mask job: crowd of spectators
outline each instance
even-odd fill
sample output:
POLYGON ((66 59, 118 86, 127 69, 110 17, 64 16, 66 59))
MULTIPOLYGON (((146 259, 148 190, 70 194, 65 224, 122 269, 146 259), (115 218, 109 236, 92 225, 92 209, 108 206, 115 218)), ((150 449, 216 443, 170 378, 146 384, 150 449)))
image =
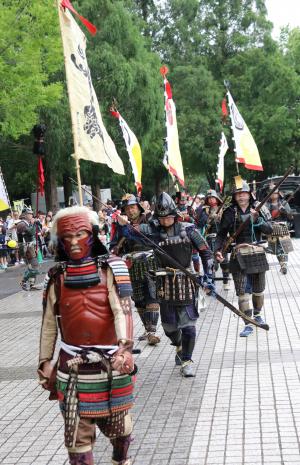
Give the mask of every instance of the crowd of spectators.
MULTIPOLYGON (((12 210, 5 218, 0 218, 0 271, 4 271, 10 266, 17 266, 24 263, 24 257, 21 256, 20 249, 20 237, 18 237, 17 226, 20 221, 24 221, 24 215, 16 210, 12 210)), ((53 252, 51 248, 51 232, 53 212, 49 211, 46 213, 39 211, 37 215, 33 216, 30 221, 35 224, 36 230, 36 240, 38 247, 40 261, 47 260, 53 256, 53 252)), ((115 202, 108 200, 105 206, 98 211, 100 233, 99 234, 100 240, 108 247, 114 233, 118 216, 121 212, 120 206, 120 202, 115 202)), ((153 205, 147 199, 140 202, 146 213, 153 211, 153 205)), ((197 196, 194 203, 195 210, 201 205, 203 196, 197 196)), ((193 197, 189 197, 189 205, 193 201, 193 197)), ((87 204, 89 208, 93 209, 92 204, 87 204)))
MULTIPOLYGON (((20 222, 24 220, 24 215, 17 210, 13 210, 4 218, 0 218, 0 271, 5 271, 10 266, 17 266, 24 263, 24 259, 21 255, 19 246, 20 240, 18 236, 17 227, 20 222)), ((36 237, 41 259, 46 259, 51 257, 52 255, 49 250, 49 246, 52 222, 52 212, 50 211, 46 214, 40 211, 36 216, 32 218, 31 222, 35 224, 36 228, 36 237)))

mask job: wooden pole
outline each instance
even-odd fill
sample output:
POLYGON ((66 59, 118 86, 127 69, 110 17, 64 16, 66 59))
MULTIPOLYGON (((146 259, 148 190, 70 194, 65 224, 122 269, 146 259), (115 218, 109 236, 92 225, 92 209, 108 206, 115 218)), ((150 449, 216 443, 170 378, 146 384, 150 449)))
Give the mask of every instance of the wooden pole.
POLYGON ((80 206, 83 206, 82 186, 81 180, 80 167, 79 161, 76 157, 75 161, 76 167, 77 181, 78 185, 79 203, 80 206))
MULTIPOLYGON (((78 121, 73 121, 73 117, 72 119, 72 130, 73 138, 74 152, 75 152, 73 156, 75 160, 75 164, 77 177, 78 188, 79 198, 79 202, 80 206, 83 206, 83 199, 81 185, 80 163, 76 153, 78 145, 77 128, 78 121)), ((62 20, 60 15, 60 11, 59 11, 61 7, 60 4, 61 0, 57 0, 59 20, 60 26, 61 35, 62 39, 62 43, 64 43, 64 40, 62 32, 62 20)), ((65 65, 67 88, 68 92, 70 109, 71 113, 72 118, 71 104, 69 92, 69 81, 68 70, 66 66, 65 65)), ((64 52, 64 48, 63 46, 63 50, 64 52)))

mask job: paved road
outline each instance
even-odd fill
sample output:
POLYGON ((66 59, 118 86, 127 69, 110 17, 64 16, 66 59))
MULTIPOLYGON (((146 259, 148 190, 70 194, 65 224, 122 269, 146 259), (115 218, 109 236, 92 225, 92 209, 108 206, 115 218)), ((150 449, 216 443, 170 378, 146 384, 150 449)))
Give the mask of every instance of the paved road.
MULTIPOLYGON (((300 465, 300 373, 300 240, 294 240, 295 251, 290 257, 289 274, 283 278, 274 257, 270 257, 270 270, 267 274, 267 287, 265 305, 265 317, 271 327, 269 333, 259 330, 246 340, 238 336, 243 323, 213 299, 209 299, 209 308, 200 316, 197 327, 198 334, 194 359, 197 377, 183 380, 174 366, 174 350, 163 335, 161 344, 156 349, 137 342, 143 353, 136 357, 139 368, 134 411, 135 429, 131 453, 136 465, 300 465)), ((40 292, 21 292, 0 301, 0 464, 62 465, 67 463, 63 442, 63 426, 56 402, 50 402, 35 380, 36 361, 41 317, 40 292)), ((109 465, 111 449, 107 440, 99 436, 95 450, 96 464, 109 465)), ((135 314, 135 338, 143 331, 138 318, 135 314)), ((237 302, 232 289, 226 294, 229 300, 237 302)))
MULTIPOLYGON (((14 294, 20 291, 20 286, 19 284, 22 279, 23 274, 25 265, 21 265, 17 266, 10 267, 5 271, 0 270, 0 300, 4 298, 14 294)), ((48 260, 43 262, 40 266, 40 274, 37 278, 37 283, 41 283, 43 280, 46 272, 53 263, 53 260, 48 260)))

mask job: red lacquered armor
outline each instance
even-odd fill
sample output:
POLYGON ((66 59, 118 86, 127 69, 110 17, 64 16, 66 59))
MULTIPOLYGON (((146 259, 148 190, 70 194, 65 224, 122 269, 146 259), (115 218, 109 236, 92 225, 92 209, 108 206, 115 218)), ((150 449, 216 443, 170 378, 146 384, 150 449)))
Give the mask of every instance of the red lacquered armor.
POLYGON ((112 345, 117 344, 117 338, 114 325, 114 317, 109 302, 107 284, 107 276, 105 270, 101 270, 101 281, 98 285, 83 289, 66 288, 62 283, 59 305, 60 326, 62 333, 62 338, 65 343, 72 345, 112 345))

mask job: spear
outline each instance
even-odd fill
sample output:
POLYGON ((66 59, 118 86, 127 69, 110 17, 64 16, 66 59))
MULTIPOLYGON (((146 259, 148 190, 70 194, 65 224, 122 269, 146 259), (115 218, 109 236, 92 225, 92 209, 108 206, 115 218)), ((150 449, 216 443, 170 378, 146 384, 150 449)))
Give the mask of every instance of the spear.
MULTIPOLYGON (((156 252, 160 255, 168 259, 174 268, 182 271, 185 275, 189 277, 197 287, 201 287, 205 289, 205 286, 200 282, 198 277, 193 274, 180 264, 177 260, 172 257, 153 241, 149 237, 145 235, 140 231, 136 229, 128 222, 127 225, 134 234, 139 236, 146 242, 151 245, 156 252)), ((258 322, 245 314, 224 298, 221 295, 214 291, 211 295, 214 297, 221 303, 235 314, 243 319, 246 323, 251 324, 267 331, 269 330, 269 325, 265 323, 263 324, 258 323, 258 322)), ((82 186, 80 187, 94 198, 100 202, 104 207, 108 206, 98 198, 92 194, 86 189, 82 186)), ((74 184, 78 185, 76 181, 71 178, 69 178, 74 184)))

